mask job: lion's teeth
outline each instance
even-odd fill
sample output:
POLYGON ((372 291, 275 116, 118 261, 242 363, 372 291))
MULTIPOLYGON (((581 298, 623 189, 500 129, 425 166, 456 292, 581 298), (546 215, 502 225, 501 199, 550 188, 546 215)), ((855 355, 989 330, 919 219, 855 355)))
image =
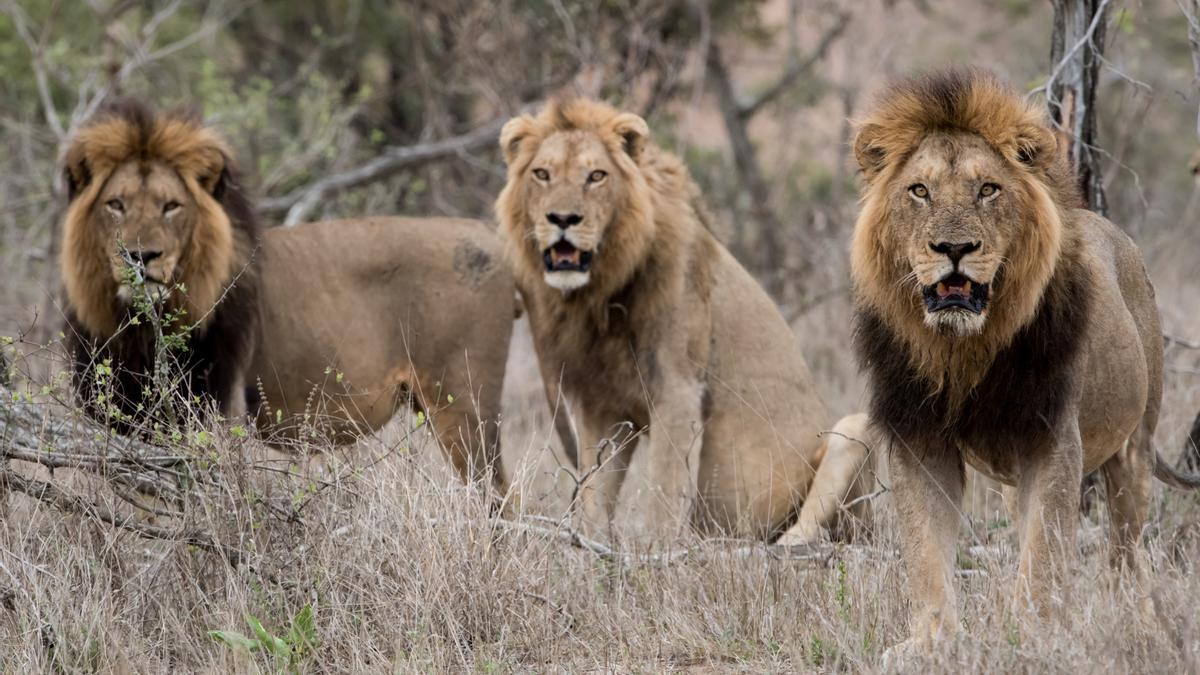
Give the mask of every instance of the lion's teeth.
POLYGON ((939 296, 943 296, 947 295, 946 285, 942 282, 937 283, 936 291, 939 296))
POLYGON ((964 282, 962 289, 963 293, 969 295, 971 292, 971 283, 969 280, 964 282))

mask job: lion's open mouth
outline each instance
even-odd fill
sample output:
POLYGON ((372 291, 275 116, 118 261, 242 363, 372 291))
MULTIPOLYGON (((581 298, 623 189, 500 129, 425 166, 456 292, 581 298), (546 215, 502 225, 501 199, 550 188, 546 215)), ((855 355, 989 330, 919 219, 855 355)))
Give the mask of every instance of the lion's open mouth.
POLYGON ((543 261, 548 272, 573 271, 585 272, 589 269, 593 254, 589 251, 582 251, 566 240, 561 240, 543 252, 543 261))
POLYGON ((986 307, 989 295, 989 286, 985 283, 978 283, 959 273, 955 272, 945 277, 936 283, 924 288, 923 295, 928 312, 938 312, 951 309, 961 309, 980 315, 986 307))

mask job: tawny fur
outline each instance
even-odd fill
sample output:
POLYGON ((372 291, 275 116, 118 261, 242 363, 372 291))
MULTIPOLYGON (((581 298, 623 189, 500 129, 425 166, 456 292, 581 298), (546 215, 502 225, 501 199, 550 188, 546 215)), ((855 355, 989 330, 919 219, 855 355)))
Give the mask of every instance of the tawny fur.
POLYGON ((237 184, 226 143, 196 116, 182 112, 157 112, 143 102, 122 99, 108 105, 74 134, 62 160, 70 201, 64 220, 60 265, 66 299, 67 343, 74 361, 75 385, 90 412, 109 418, 108 412, 95 405, 93 368, 99 361, 110 360, 114 371, 110 400, 123 414, 112 422, 125 431, 141 423, 147 401, 146 390, 161 384, 152 380, 159 336, 119 294, 121 232, 128 228, 158 245, 170 245, 158 258, 170 261, 169 277, 161 280, 170 290, 158 311, 177 317, 166 330, 173 333, 187 328, 185 345, 169 358, 184 373, 182 398, 214 401, 223 415, 244 412, 243 375, 256 334, 254 307, 257 285, 255 258, 259 232, 248 202, 237 184), (133 191, 125 196, 151 203, 150 209, 139 200, 137 213, 115 218, 100 201, 107 190, 133 191), (169 197, 185 220, 172 219, 158 202, 169 197), (168 195, 150 192, 147 181, 155 181, 168 195))
MULTIPOLYGON (((727 532, 767 538, 778 536, 797 516, 819 464, 823 444, 817 433, 830 424, 793 335, 767 296, 706 228, 709 217, 683 162, 652 143, 643 119, 594 101, 576 100, 551 104, 537 116, 525 115, 510 121, 501 132, 501 145, 508 163, 508 181, 495 204, 510 263, 523 296, 552 408, 568 401, 580 433, 580 470, 589 476, 581 491, 585 527, 605 527, 612 515, 631 451, 614 452, 634 429, 646 429, 653 496, 640 520, 657 534, 670 534, 684 511, 702 532, 727 532), (557 194, 584 218, 569 232, 596 252, 587 285, 566 291, 548 284, 543 256, 551 229, 546 214, 557 194), (535 161, 551 162, 555 178, 545 181, 532 175, 535 161), (597 168, 610 174, 594 187, 578 188, 597 168)), ((837 514, 825 504, 823 526, 837 514)))
POLYGON ((1080 205, 1065 159, 1056 150, 1056 136, 1047 128, 1041 108, 1013 94, 1008 86, 985 71, 963 74, 974 79, 961 98, 954 98, 959 92, 941 90, 935 79, 910 79, 893 86, 866 117, 858 121, 854 150, 863 172, 865 186, 852 243, 852 270, 858 301, 888 316, 911 352, 916 367, 940 387, 949 381, 959 400, 970 390, 997 351, 1032 319, 1066 239, 1074 235, 1062 225, 1070 210, 1080 205), (906 279, 910 272, 902 252, 890 245, 907 223, 896 222, 887 209, 886 196, 895 189, 895 175, 929 133, 954 130, 979 135, 1016 170, 1021 182, 1005 188, 1014 194, 1031 225, 1010 249, 1008 283, 994 301, 986 333, 958 341, 932 338, 922 319, 923 308, 906 279))
POLYGON ((1151 474, 1182 488, 1200 485, 1195 478, 1174 474, 1151 446, 1162 394, 1162 341, 1154 294, 1135 244, 1111 223, 1079 207, 1072 175, 1041 110, 992 75, 981 71, 951 70, 902 81, 890 88, 859 124, 854 148, 866 182, 851 249, 859 357, 872 381, 872 422, 888 447, 894 495, 913 604, 912 638, 899 648, 899 656, 958 630, 952 567, 965 463, 1017 489, 1016 513, 1022 548, 1018 597, 1047 612, 1073 548, 1082 472, 1103 469, 1107 483, 1116 564, 1137 568, 1137 542, 1148 512, 1151 474), (1004 241, 1007 248, 990 252, 1000 264, 981 330, 976 334, 948 335, 926 325, 916 263, 954 235, 978 237, 978 257, 1004 241), (979 185, 999 185, 986 201, 979 185), (908 200, 914 181, 926 196, 908 200))
POLYGON ((97 335, 110 335, 117 329, 118 315, 112 301, 117 286, 109 271, 108 258, 109 242, 99 241, 91 221, 97 216, 96 199, 109 176, 125 162, 161 160, 176 170, 202 212, 192 240, 181 260, 182 276, 176 280, 188 290, 176 301, 202 326, 213 318, 212 311, 231 279, 246 267, 252 254, 253 241, 236 233, 225 211, 210 191, 225 169, 230 152, 223 138, 192 115, 172 112, 154 115, 149 126, 143 126, 126 116, 103 114, 77 132, 62 159, 71 182, 85 187, 73 198, 64 221, 61 266, 65 291, 81 322, 97 335))

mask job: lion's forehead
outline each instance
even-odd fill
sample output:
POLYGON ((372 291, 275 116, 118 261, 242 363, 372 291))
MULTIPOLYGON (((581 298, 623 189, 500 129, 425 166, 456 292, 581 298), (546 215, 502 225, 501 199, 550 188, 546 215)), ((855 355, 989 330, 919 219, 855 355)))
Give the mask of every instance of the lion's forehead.
POLYGON ((911 171, 923 178, 932 181, 977 181, 998 179, 1004 171, 1004 165, 1000 157, 982 138, 975 134, 958 132, 931 134, 922 141, 910 162, 911 171))
POLYGON ((188 196, 186 186, 176 171, 162 162, 156 161, 128 161, 116 169, 105 185, 102 195, 106 197, 120 197, 127 199, 145 198, 156 201, 163 201, 171 199, 180 200, 188 196))
POLYGON ((602 140, 595 133, 576 130, 575 131, 554 133, 542 143, 535 158, 535 163, 547 165, 560 171, 576 169, 585 170, 608 167, 612 163, 602 140))

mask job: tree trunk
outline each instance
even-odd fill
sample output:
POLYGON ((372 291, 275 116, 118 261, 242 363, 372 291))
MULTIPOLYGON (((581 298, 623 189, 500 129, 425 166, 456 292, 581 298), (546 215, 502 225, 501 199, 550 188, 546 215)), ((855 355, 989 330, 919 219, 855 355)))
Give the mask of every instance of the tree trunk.
MULTIPOLYGON (((1095 97, 1103 48, 1108 0, 1052 0, 1054 10, 1050 62, 1051 73, 1046 85, 1046 96, 1050 115, 1058 127, 1059 144, 1064 147, 1076 174, 1084 205, 1102 216, 1108 216, 1096 141, 1095 97)), ((1093 512, 1100 483, 1097 472, 1093 472, 1082 479, 1080 510, 1085 514, 1093 512)))
POLYGON ((1060 142, 1065 141, 1069 158, 1076 172, 1086 208, 1107 217, 1107 205, 1104 194, 1100 163, 1101 155, 1096 144, 1097 134, 1095 103, 1104 41, 1108 0, 1053 0, 1054 20, 1051 41, 1051 74, 1046 93, 1050 114, 1060 129, 1060 142))
POLYGON ((756 150, 747 132, 748 117, 738 105, 730 76, 721 55, 717 42, 712 40, 707 57, 707 64, 713 79, 722 116, 730 141, 739 178, 750 199, 750 216, 757 226, 757 242, 762 251, 754 251, 752 259, 758 263, 757 275, 776 302, 782 301, 785 269, 785 256, 784 225, 772 206, 770 188, 760 168, 756 150))

